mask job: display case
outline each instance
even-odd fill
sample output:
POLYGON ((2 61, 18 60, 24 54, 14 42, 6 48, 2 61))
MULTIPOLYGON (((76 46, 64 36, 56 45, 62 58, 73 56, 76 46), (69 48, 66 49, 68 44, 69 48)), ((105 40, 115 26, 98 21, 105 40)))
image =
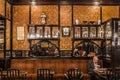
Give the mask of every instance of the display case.
POLYGON ((32 24, 28 25, 28 38, 30 45, 30 50, 28 55, 31 56, 59 56, 59 43, 60 45, 59 38, 60 34, 59 33, 59 26, 57 25, 41 24, 43 25, 39 24, 32 24))
POLYGON ((73 25, 73 44, 72 42, 73 46, 73 56, 74 54, 74 50, 78 49, 78 50, 80 54, 79 56, 83 56, 82 57, 86 56, 90 57, 88 56, 93 56, 97 55, 101 56, 102 52, 101 49, 102 45, 100 45, 104 42, 102 42, 104 38, 104 31, 105 31, 103 26, 95 24, 79 24, 77 25, 73 25))
POLYGON ((96 53, 94 54, 97 55, 101 56, 106 59, 110 60, 111 58, 112 52, 111 54, 112 48, 112 46, 120 45, 120 19, 118 18, 114 18, 110 19, 104 22, 100 25, 94 24, 83 24, 73 25, 73 52, 75 48, 79 49, 83 54, 83 52, 87 54, 88 57, 91 52, 92 52, 96 53), (93 48, 94 50, 92 51, 89 49, 93 48))
POLYGON ((117 59, 119 55, 118 52, 115 51, 119 50, 119 47, 116 47, 120 45, 120 18, 113 18, 111 19, 110 19, 103 23, 102 26, 104 26, 104 38, 103 49, 103 53, 102 51, 103 55, 103 58, 105 62, 105 65, 109 67, 112 66, 114 65, 112 64, 114 64, 116 59, 117 59))
POLYGON ((73 39, 100 39, 104 37, 104 31, 102 26, 98 25, 74 25, 73 28, 73 39))
MULTIPOLYGON (((5 27, 6 25, 5 25, 6 24, 6 21, 4 17, 0 16, 0 51, 2 51, 3 54, 5 52, 5 27)), ((4 54, 3 55, 4 55, 4 54)))
POLYGON ((58 25, 37 25, 39 24, 34 25, 30 24, 29 26, 28 24, 28 38, 29 40, 40 39, 59 39, 59 29, 58 25))
POLYGON ((108 57, 112 55, 111 52, 112 46, 115 46, 120 45, 120 18, 113 18, 109 20, 108 20, 105 22, 104 22, 102 26, 104 26, 104 33, 105 45, 104 43, 105 47, 106 51, 105 49, 106 53, 103 53, 107 56, 105 57, 108 57))

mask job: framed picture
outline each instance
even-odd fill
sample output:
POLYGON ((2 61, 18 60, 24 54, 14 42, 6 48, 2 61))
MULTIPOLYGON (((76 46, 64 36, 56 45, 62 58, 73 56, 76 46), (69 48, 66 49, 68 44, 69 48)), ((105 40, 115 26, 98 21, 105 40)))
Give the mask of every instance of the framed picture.
POLYGON ((63 26, 62 29, 62 35, 63 37, 67 37, 70 36, 70 26, 63 26))
POLYGON ((98 28, 98 38, 103 38, 104 36, 104 30, 103 26, 99 27, 98 28))
POLYGON ((90 27, 90 37, 92 38, 96 38, 96 27, 90 27))
POLYGON ((37 27, 36 32, 36 38, 42 38, 43 36, 43 27, 38 27, 37 25, 36 29, 37 27))
POLYGON ((88 38, 88 27, 82 27, 82 37, 84 38, 88 38))
POLYGON ((74 37, 76 38, 80 38, 81 36, 81 27, 75 27, 75 31, 74 34, 75 32, 74 37))
POLYGON ((17 27, 17 40, 24 40, 24 27, 17 27))

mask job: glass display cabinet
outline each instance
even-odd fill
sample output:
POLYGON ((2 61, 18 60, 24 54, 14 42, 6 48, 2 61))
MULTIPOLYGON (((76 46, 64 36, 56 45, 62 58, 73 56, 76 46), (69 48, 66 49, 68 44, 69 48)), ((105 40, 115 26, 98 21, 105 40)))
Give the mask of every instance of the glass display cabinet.
POLYGON ((28 25, 28 39, 32 40, 37 39, 44 39, 42 38, 47 39, 59 39, 59 29, 58 25, 28 25))
POLYGON ((59 27, 58 25, 54 25, 42 24, 43 25, 35 24, 31 24, 29 25, 28 26, 28 38, 30 46, 29 56, 58 56, 59 54, 59 42, 60 44, 59 39, 59 34, 60 36, 59 31, 59 27))
POLYGON ((82 54, 84 51, 87 55, 85 56, 90 56, 88 55, 92 52, 96 53, 94 54, 102 57, 107 60, 111 60, 111 56, 113 55, 112 50, 112 46, 115 46, 120 45, 120 18, 113 18, 104 22, 100 25, 81 25, 83 24, 79 25, 81 24, 77 25, 73 25, 73 52, 75 48, 80 49, 78 50, 82 51, 82 54), (93 50, 95 51, 91 51, 91 48, 95 49, 93 50), (82 48, 85 47, 86 47, 86 50, 82 48))
POLYGON ((73 51, 77 48, 79 50, 81 58, 82 57, 86 57, 84 56, 90 57, 88 56, 100 55, 100 57, 102 52, 101 51, 102 44, 101 46, 102 42, 102 41, 104 37, 104 33, 103 26, 102 26, 95 24, 85 25, 87 24, 80 24, 78 25, 73 25, 73 51))
POLYGON ((6 24, 5 26, 6 22, 6 21, 4 17, 0 16, 0 50, 3 55, 4 55, 5 51, 5 28, 6 24))
POLYGON ((120 18, 113 18, 109 20, 108 20, 101 25, 104 26, 104 37, 103 52, 103 57, 105 64, 104 65, 108 66, 112 66, 118 55, 116 55, 116 52, 118 52, 114 50, 118 50, 118 48, 117 46, 117 49, 115 49, 117 45, 118 46, 120 45, 120 18), (112 61, 112 65, 111 63, 112 61))

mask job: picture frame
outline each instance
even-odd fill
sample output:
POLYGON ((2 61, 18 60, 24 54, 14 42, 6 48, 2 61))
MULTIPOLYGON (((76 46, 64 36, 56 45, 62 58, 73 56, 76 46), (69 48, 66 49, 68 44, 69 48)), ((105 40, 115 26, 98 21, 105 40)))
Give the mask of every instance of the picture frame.
POLYGON ((69 37, 70 35, 70 26, 63 26, 62 29, 62 36, 65 37, 69 37))
POLYGON ((98 28, 98 32, 97 37, 99 38, 103 38, 104 37, 104 33, 103 26, 99 27, 98 28))
POLYGON ((80 38, 81 36, 81 27, 75 27, 75 32, 74 37, 76 38, 80 38))
POLYGON ((82 37, 84 38, 88 38, 88 27, 82 27, 82 37))
POLYGON ((90 37, 92 38, 96 38, 96 27, 90 27, 90 37))
POLYGON ((17 27, 17 40, 24 40, 24 27, 17 27))

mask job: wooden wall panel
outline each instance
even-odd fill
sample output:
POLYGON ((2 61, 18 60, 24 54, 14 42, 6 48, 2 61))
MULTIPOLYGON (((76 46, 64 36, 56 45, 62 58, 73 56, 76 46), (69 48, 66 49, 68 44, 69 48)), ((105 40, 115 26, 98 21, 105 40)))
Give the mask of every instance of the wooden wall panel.
POLYGON ((4 54, 3 51, 0 51, 0 58, 4 58, 4 54))
POLYGON ((48 68, 54 71, 56 75, 57 74, 65 74, 68 70, 69 69, 73 68, 77 68, 81 69, 83 73, 87 73, 87 68, 88 60, 77 60, 67 59, 63 60, 65 59, 61 60, 63 59, 58 60, 54 59, 56 60, 52 59, 53 60, 45 59, 38 59, 40 60, 36 59, 31 59, 33 60, 27 59, 12 59, 11 62, 11 68, 17 68, 23 71, 25 71, 29 73, 27 74, 32 73, 36 73, 36 70, 39 68, 48 68))
POLYGON ((111 18, 119 18, 119 6, 102 6, 102 20, 103 22, 111 18))
MULTIPOLYGON (((29 48, 29 44, 27 38, 28 31, 27 30, 27 24, 29 24, 29 6, 21 5, 23 6, 14 6, 13 9, 13 14, 14 12, 13 17, 13 48, 16 49, 27 49, 29 48), (25 40, 23 41, 17 41, 16 28, 18 26, 23 26, 25 29, 25 40)), ((72 27, 71 29, 72 25, 72 6, 70 5, 61 5, 60 8, 60 50, 72 50, 72 27), (62 26, 70 26, 70 32, 71 32, 70 36, 66 37, 63 37, 62 34, 62 26)), ((38 6, 31 6, 31 23, 34 24, 41 24, 41 20, 40 16, 42 12, 45 12, 47 16, 47 24, 58 24, 58 5, 38 5, 40 6, 36 5, 38 6)), ((73 10, 74 8, 74 22, 75 20, 75 19, 79 19, 81 24, 82 23, 84 22, 82 21, 96 21, 96 24, 100 18, 100 7, 98 6, 86 6, 74 5, 73 10)), ((102 12, 103 16, 102 15, 103 21, 104 21, 110 18, 114 18, 119 16, 119 11, 118 13, 119 9, 118 6, 105 6, 101 7, 103 8, 102 12), (112 10, 112 14, 111 12, 112 10)), ((6 11, 9 12, 10 5, 8 4, 7 3, 7 8, 9 9, 6 11)), ((53 43, 57 44, 58 43, 53 41, 53 43)), ((8 13, 7 13, 7 17, 9 17, 8 13)), ((33 41, 33 43, 37 43, 35 42, 33 41)), ((76 45, 78 42, 75 43, 75 44, 76 45)), ((99 44, 99 42, 96 43, 99 44)))
POLYGON ((6 6, 6 18, 9 19, 10 19, 11 15, 11 6, 7 1, 6 6))
POLYGON ((32 14, 31 19, 32 17, 31 22, 33 24, 41 24, 41 17, 40 17, 42 12, 45 12, 47 17, 47 18, 46 22, 47 20, 47 24, 58 24, 58 6, 54 5, 44 5, 40 6, 32 6, 32 10, 31 11, 32 14))
POLYGON ((11 25, 9 20, 6 20, 6 50, 10 50, 10 25, 11 25))
POLYGON ((78 19, 80 20, 80 24, 82 24, 84 20, 85 21, 95 21, 97 23, 100 18, 100 7, 98 6, 74 6, 74 22, 75 24, 75 20, 78 19))
POLYGON ((5 0, 0 0, 0 15, 6 16, 5 15, 5 0))
POLYGON ((60 34, 60 49, 63 50, 71 50, 72 48, 72 38, 71 40, 72 36, 71 32, 72 33, 71 27, 72 25, 72 7, 67 5, 68 6, 63 5, 65 6, 60 6, 60 29, 61 27, 60 34), (71 34, 70 32, 70 37, 63 37, 62 34, 62 26, 69 26, 70 28, 70 30, 71 34))
POLYGON ((29 26, 27 26, 29 23, 29 6, 14 6, 13 9, 13 14, 14 12, 13 17, 13 49, 16 50, 16 49, 21 50, 28 50, 28 48, 29 46, 27 37, 28 33, 27 27, 29 26), (17 40, 17 27, 24 27, 24 40, 23 41, 17 40))

